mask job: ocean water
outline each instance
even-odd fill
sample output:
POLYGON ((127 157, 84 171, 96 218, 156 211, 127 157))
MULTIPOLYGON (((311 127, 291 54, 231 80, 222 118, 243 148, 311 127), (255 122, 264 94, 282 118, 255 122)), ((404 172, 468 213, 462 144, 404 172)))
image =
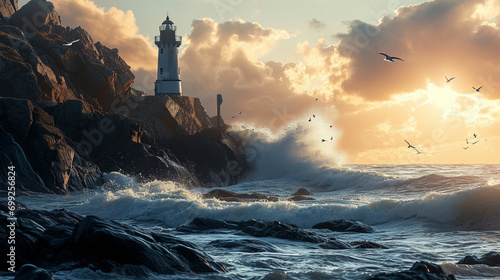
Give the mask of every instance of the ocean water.
MULTIPOLYGON (((151 279, 263 279, 284 279, 285 274, 293 279, 361 279, 374 273, 406 270, 416 261, 427 261, 441 264, 448 273, 452 273, 459 279, 500 279, 500 268, 454 264, 466 255, 481 255, 490 251, 500 251, 500 165, 342 165, 333 140, 331 152, 315 143, 315 132, 297 125, 278 135, 271 135, 265 132, 243 131, 252 156, 253 171, 238 184, 226 187, 227 190, 244 193, 258 192, 280 196, 279 202, 226 202, 215 199, 201 199, 202 194, 210 190, 203 188, 187 188, 175 182, 156 181, 140 184, 133 178, 117 173, 106 174, 107 184, 100 190, 73 193, 67 196, 35 195, 18 198, 30 208, 48 210, 62 207, 83 215, 94 215, 155 230, 166 231, 196 244, 216 260, 225 264, 230 272, 198 275, 152 275, 151 279), (375 228, 375 233, 336 233, 320 230, 321 233, 333 236, 343 241, 369 240, 386 246, 390 249, 361 249, 333 250, 323 249, 315 244, 271 238, 258 238, 229 232, 188 234, 174 231, 176 227, 189 222, 196 217, 234 220, 263 219, 295 224, 302 228, 310 228, 316 223, 336 219, 355 219, 375 228), (277 253, 262 252, 246 253, 210 246, 211 240, 260 239, 274 244, 281 251, 277 253), (298 188, 307 188, 313 192, 314 201, 291 202, 287 200, 298 188)), ((70 271, 53 272, 58 279, 115 279, 117 275, 81 269, 70 271)))

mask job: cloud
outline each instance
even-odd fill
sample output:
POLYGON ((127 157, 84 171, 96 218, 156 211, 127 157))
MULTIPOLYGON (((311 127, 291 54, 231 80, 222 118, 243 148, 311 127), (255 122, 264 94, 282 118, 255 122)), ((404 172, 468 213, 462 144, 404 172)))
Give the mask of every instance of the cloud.
POLYGON ((80 26, 90 33, 95 43, 99 41, 110 48, 118 48, 121 56, 131 67, 134 72, 140 69, 151 72, 156 71, 157 65, 157 52, 155 47, 150 43, 148 38, 140 34, 133 11, 123 11, 113 7, 107 10, 96 5, 93 1, 87 0, 52 0, 58 13, 60 14, 62 20, 62 24, 74 27, 80 26))
POLYGON ((336 49, 342 56, 350 59, 349 68, 350 77, 342 83, 342 88, 345 93, 358 95, 367 100, 387 100, 393 95, 405 92, 410 92, 425 87, 427 82, 442 83, 445 75, 458 77, 453 83, 456 89, 464 93, 471 93, 472 86, 484 85, 484 91, 491 98, 500 98, 499 87, 500 57, 496 48, 500 43, 500 31, 497 25, 500 1, 472 0, 468 1, 444 0, 435 0, 412 6, 399 8, 393 18, 383 17, 377 27, 357 20, 350 23, 349 33, 336 35, 342 39, 336 49), (403 58, 406 62, 387 63, 382 61, 383 57, 376 53, 381 52, 403 58))
POLYGON ((310 28, 314 30, 320 30, 326 28, 326 24, 325 23, 314 18, 308 22, 309 29, 310 28))

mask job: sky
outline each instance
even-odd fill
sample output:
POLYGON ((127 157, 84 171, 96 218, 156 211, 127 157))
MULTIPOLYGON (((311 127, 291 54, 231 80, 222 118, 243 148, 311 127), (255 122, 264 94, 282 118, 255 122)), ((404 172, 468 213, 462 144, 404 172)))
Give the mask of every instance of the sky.
MULTIPOLYGON (((159 34, 158 27, 168 14, 177 27, 177 35, 183 36, 179 61, 184 96, 199 97, 210 115, 215 115, 215 95, 220 92, 224 96, 223 117, 228 123, 244 123, 277 131, 296 121, 307 121, 314 114, 336 129, 334 148, 346 155, 346 162, 364 164, 449 164, 500 163, 500 29, 500 0, 443 0, 423 1, 395 0, 345 1, 313 0, 309 1, 287 0, 262 1, 258 0, 150 0, 146 1, 124 0, 52 0, 65 26, 82 27, 90 33, 95 42, 99 41, 111 48, 117 48, 136 76, 134 88, 151 93, 156 76, 157 50, 153 43, 154 36, 159 34), (399 57, 405 61, 385 62, 380 52, 399 57), (405 140, 417 147, 423 154, 407 148, 405 140), (457 77, 447 84, 445 77, 457 77), (473 90, 481 87, 480 93, 473 90)), ((28 1, 19 0, 20 6, 28 1)))

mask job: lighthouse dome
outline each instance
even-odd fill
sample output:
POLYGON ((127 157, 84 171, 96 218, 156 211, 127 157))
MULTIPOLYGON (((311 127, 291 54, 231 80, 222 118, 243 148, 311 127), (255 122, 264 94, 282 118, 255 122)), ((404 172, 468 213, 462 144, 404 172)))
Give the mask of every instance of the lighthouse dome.
POLYGON ((166 20, 161 24, 164 25, 173 25, 174 24, 169 18, 169 16, 167 16, 166 20))

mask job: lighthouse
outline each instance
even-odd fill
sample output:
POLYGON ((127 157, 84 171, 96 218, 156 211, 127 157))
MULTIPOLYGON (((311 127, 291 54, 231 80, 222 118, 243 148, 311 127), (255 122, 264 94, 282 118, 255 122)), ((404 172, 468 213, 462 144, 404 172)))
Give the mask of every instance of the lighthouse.
POLYGON ((178 48, 181 44, 182 40, 182 36, 176 36, 176 27, 167 15, 166 20, 159 26, 160 35, 155 37, 155 44, 159 47, 158 62, 157 80, 155 83, 155 96, 164 95, 181 95, 182 93, 180 74, 180 71, 178 67, 178 48))

